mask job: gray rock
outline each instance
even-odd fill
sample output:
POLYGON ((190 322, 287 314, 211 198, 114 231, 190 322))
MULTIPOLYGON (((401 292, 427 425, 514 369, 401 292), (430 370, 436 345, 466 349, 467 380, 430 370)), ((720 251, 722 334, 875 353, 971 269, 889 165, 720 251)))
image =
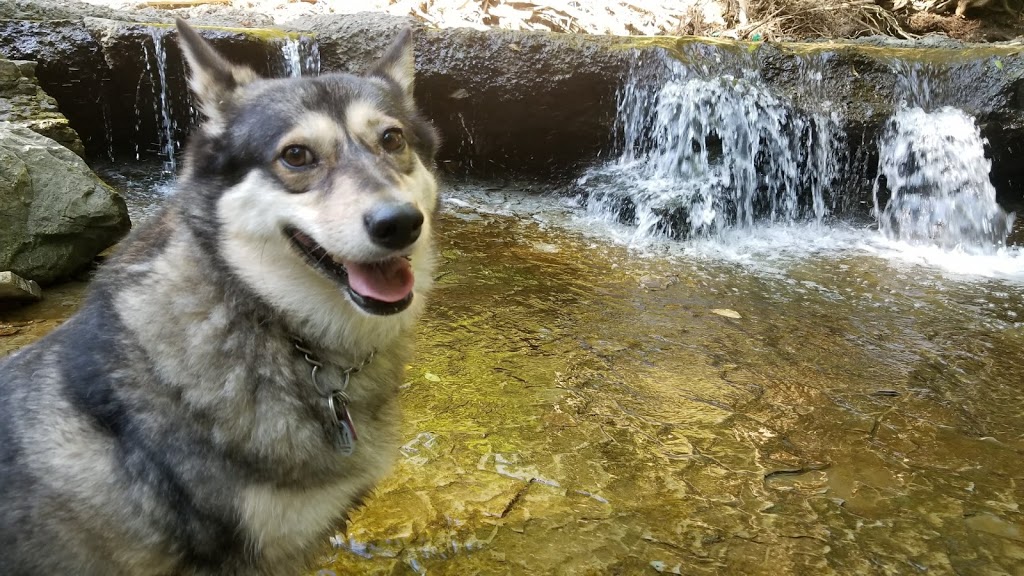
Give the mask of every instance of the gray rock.
POLYGON ((0 122, 0 223, 0 270, 11 270, 16 274, 44 285, 71 276, 89 264, 98 253, 115 243, 128 231, 130 225, 124 200, 119 194, 96 177, 79 157, 54 141, 24 127, 7 122, 0 122))
POLYGON ((124 102, 110 99, 106 87, 111 77, 111 72, 105 63, 100 45, 80 20, 0 20, 0 56, 14 60, 28 60, 38 62, 36 69, 37 81, 49 95, 56 99, 64 115, 81 138, 88 154, 95 157, 106 152, 109 144, 107 136, 112 118, 127 116, 124 102))
MULTIPOLYGON (((444 143, 438 158, 442 166, 454 172, 487 175, 523 173, 546 177, 570 174, 613 146, 616 96, 632 60, 622 38, 497 30, 448 29, 438 30, 420 27, 416 38, 417 70, 416 96, 426 114, 441 131, 444 143)), ((381 54, 400 28, 416 24, 410 19, 375 13, 343 15, 319 15, 291 23, 292 29, 315 34, 320 48, 321 68, 325 71, 360 71, 381 54)))
POLYGON ((84 148, 78 135, 70 126, 67 119, 60 112, 56 101, 42 90, 36 80, 35 73, 36 63, 29 61, 15 61, 0 59, 0 121, 9 121, 26 127, 42 135, 52 139, 81 156, 84 155, 84 148))
POLYGON ((10 271, 0 272, 0 301, 37 301, 42 299, 42 294, 38 283, 33 281, 24 279, 10 271))
POLYGON ((114 15, 116 11, 101 6, 91 5, 83 2, 60 0, 0 0, 0 19, 19 20, 61 20, 78 17, 87 14, 95 16, 104 15, 114 15))

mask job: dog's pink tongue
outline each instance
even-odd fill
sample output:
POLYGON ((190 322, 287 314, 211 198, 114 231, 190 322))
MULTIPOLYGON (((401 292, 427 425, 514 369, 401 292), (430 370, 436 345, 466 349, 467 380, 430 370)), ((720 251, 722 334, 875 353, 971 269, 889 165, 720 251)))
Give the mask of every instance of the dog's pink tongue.
POLYGON ((369 264, 346 262, 345 266, 348 272, 349 286, 360 295, 384 302, 397 302, 403 300, 412 292, 414 284, 414 278, 409 261, 403 258, 394 258, 385 262, 369 264))

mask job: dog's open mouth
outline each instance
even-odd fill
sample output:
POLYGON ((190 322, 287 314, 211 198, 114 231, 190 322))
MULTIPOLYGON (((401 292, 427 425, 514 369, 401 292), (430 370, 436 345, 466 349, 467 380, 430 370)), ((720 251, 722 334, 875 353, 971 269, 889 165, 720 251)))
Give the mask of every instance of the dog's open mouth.
POLYGON ((311 266, 344 288, 353 302, 368 313, 380 315, 389 315, 403 311, 410 305, 413 299, 414 277, 409 259, 400 255, 382 261, 367 263, 335 258, 324 248, 309 236, 292 227, 288 227, 283 231, 292 244, 305 258, 311 266))

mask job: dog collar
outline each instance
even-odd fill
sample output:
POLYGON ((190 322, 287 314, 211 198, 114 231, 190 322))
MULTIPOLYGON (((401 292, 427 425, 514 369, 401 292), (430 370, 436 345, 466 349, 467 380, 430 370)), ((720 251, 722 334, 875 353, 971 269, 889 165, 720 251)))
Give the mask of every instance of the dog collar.
POLYGON ((336 449, 344 455, 349 456, 353 454, 358 437, 353 420, 349 411, 350 398, 346 392, 352 375, 358 372, 371 362, 375 355, 375 349, 357 365, 343 369, 340 387, 324 388, 318 380, 318 371, 325 366, 300 339, 293 339, 294 346, 302 355, 311 368, 310 378, 314 388, 318 394, 325 399, 327 410, 335 429, 332 435, 332 441, 336 449))

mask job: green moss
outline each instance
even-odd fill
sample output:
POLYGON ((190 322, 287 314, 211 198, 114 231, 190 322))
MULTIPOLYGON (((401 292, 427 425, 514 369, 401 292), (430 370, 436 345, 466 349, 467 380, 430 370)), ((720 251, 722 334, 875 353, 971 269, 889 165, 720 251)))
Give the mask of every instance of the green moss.
MULTIPOLYGON (((194 29, 202 31, 211 31, 230 34, 244 35, 263 42, 279 42, 289 40, 296 40, 306 37, 315 37, 310 33, 299 33, 270 28, 252 28, 202 25, 191 25, 194 29)), ((138 26, 162 29, 173 29, 176 25, 167 23, 153 22, 122 22, 123 26, 138 26)))

